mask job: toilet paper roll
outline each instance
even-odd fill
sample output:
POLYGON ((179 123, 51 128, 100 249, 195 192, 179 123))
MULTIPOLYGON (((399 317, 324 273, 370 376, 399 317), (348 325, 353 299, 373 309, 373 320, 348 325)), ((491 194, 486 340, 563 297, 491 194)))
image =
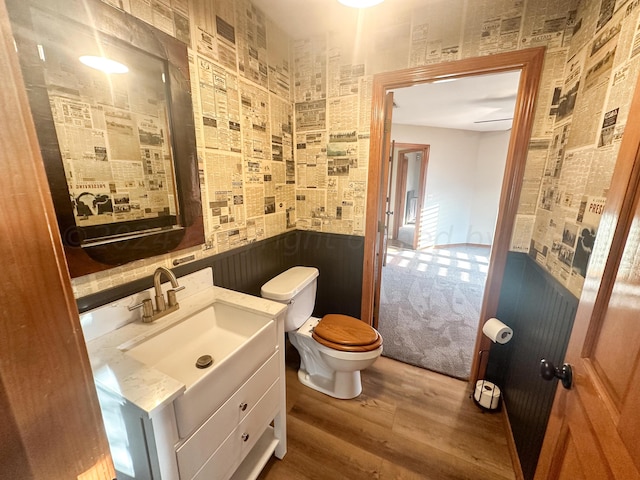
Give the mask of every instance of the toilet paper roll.
POLYGON ((499 387, 491 382, 483 380, 479 380, 476 384, 474 395, 474 398, 478 404, 487 409, 496 409, 499 405, 501 392, 499 387))
POLYGON ((485 335, 495 343, 505 344, 510 340, 513 335, 512 329, 496 318, 490 318, 484 325, 482 330, 485 335))

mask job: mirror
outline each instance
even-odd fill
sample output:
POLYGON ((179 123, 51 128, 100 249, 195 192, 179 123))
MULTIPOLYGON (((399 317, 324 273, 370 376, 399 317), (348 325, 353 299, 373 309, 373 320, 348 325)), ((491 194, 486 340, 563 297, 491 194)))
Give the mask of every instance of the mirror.
POLYGON ((10 0, 9 5, 23 73, 71 276, 76 277, 136 260, 204 243, 204 235, 186 45, 150 25, 99 1, 65 2, 10 0), (64 12, 72 12, 73 18, 65 16, 64 12))

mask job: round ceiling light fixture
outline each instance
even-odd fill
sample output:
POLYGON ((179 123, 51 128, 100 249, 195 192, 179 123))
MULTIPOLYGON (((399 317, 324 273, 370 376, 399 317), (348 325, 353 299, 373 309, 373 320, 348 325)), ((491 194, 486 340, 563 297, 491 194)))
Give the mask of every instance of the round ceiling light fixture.
POLYGON ((385 0, 337 0, 342 4, 349 7, 356 8, 365 8, 374 6, 380 4, 385 0))

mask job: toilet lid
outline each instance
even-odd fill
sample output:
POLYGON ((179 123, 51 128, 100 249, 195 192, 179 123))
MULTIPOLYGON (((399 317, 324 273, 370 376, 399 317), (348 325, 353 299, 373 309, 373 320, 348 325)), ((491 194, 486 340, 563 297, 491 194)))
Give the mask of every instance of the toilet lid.
POLYGON ((330 348, 343 351, 371 351, 377 349, 382 343, 382 339, 377 331, 364 322, 350 316, 338 314, 329 314, 324 316, 314 329, 312 336, 318 342, 330 348))

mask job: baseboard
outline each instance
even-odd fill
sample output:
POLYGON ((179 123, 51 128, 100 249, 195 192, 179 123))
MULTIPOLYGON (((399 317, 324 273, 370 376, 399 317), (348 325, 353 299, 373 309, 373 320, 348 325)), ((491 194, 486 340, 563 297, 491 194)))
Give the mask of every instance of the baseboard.
POLYGON ((507 411, 507 407, 502 397, 501 413, 506 433, 508 447, 515 475, 517 480, 524 480, 524 476, 517 450, 515 440, 507 411))

